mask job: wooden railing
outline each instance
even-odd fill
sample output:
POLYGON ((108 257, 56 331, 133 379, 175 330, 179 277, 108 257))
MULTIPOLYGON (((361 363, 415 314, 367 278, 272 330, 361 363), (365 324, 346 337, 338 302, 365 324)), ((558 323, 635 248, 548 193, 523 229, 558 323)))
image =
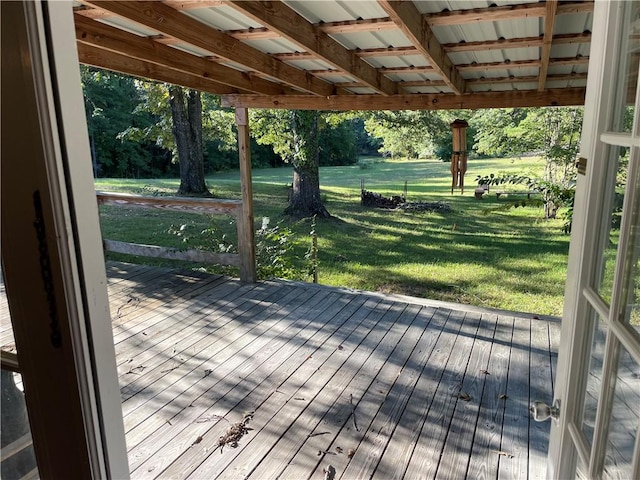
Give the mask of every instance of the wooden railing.
POLYGON ((125 206, 129 208, 136 208, 155 209, 193 213, 230 215, 235 217, 237 221, 238 239, 238 253, 216 253, 199 250, 185 250, 151 245, 147 245, 103 239, 103 243, 105 250, 114 252, 140 256, 197 262, 210 264, 227 265, 239 267, 241 280, 247 282, 256 282, 256 271, 254 249, 253 225, 244 225, 249 216, 243 215, 243 203, 239 200, 233 200, 175 197, 152 197, 129 194, 100 192, 96 192, 99 205, 125 206))

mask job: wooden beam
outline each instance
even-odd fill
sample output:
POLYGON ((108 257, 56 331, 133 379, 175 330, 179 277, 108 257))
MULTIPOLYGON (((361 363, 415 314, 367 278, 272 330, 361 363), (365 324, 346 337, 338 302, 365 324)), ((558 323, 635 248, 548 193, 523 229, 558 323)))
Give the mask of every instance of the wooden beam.
POLYGON ((105 250, 113 252, 131 255, 182 261, 211 264, 227 265, 240 267, 239 255, 231 253, 215 253, 203 250, 183 250, 174 248, 118 241, 103 239, 103 246, 105 250))
MULTIPOLYGON (((530 75, 528 76, 517 76, 499 77, 489 78, 467 79, 467 85, 476 84, 513 83, 538 83, 538 75, 530 75)), ((547 75, 547 81, 560 81, 583 80, 587 79, 587 73, 572 73, 568 74, 563 74, 547 75)))
POLYGON ((389 18, 373 18, 371 19, 363 19, 343 21, 330 22, 315 24, 320 30, 328 34, 351 34, 353 33, 392 30, 398 29, 395 22, 389 18))
POLYGON ((255 236, 252 180, 250 138, 248 109, 244 108, 237 108, 235 117, 238 134, 238 144, 242 198, 242 208, 237 220, 238 240, 240 259, 240 277, 243 282, 255 283, 257 279, 255 245, 255 236))
MULTIPOLYGON (((406 67, 382 67, 378 70, 386 74, 416 73, 434 73, 434 68, 430 66, 408 66, 406 67)), ((448 84, 445 80, 445 84, 449 85, 448 84)))
MULTIPOLYGON (((535 3, 501 6, 451 11, 438 13, 426 14, 425 18, 430 26, 445 26, 494 21, 508 20, 531 17, 544 17, 546 14, 546 5, 544 1, 535 3)), ((582 1, 580 2, 570 2, 559 4, 557 11, 558 15, 578 13, 588 13, 593 12, 593 1, 582 1)))
POLYGON ((242 202, 238 200, 232 200, 201 198, 179 197, 165 196, 167 197, 151 197, 131 194, 104 192, 96 192, 97 201, 99 205, 104 205, 125 206, 129 208, 153 208, 167 211, 171 211, 208 214, 237 215, 241 206, 242 202))
POLYGON ((206 78, 178 71, 159 65, 98 48, 89 44, 77 43, 78 54, 80 63, 142 78, 164 82, 218 95, 233 93, 239 93, 237 89, 208 80, 206 78))
POLYGON ((391 95, 396 93, 396 86, 392 81, 382 75, 373 67, 360 58, 352 51, 348 50, 282 2, 266 2, 230 0, 227 4, 258 22, 275 31, 292 42, 301 46, 303 50, 311 52, 331 65, 355 77, 383 95, 391 95))
MULTIPOLYGON (((508 39, 502 39, 490 41, 462 42, 445 44, 443 47, 447 53, 458 52, 479 51, 498 50, 516 48, 523 48, 540 47, 543 43, 543 38, 537 36, 532 37, 528 37, 508 39)), ((590 43, 591 39, 590 32, 577 34, 561 34, 553 36, 552 44, 590 43)))
POLYGON ((254 70, 293 87, 318 95, 330 95, 335 93, 333 86, 321 80, 256 49, 176 10, 165 4, 154 1, 115 1, 89 0, 90 4, 118 15, 210 52, 219 57, 246 66, 249 70, 254 70))
POLYGON ((421 55, 417 48, 413 46, 408 46, 406 47, 394 47, 382 48, 360 49, 355 50, 356 54, 360 57, 375 57, 400 56, 417 55, 421 55))
POLYGON ((439 87, 446 86, 445 82, 441 80, 423 80, 421 81, 402 81, 397 84, 401 87, 427 87, 425 86, 434 87, 439 87))
POLYGON ((162 0, 164 3, 177 10, 191 10, 196 9, 218 7, 223 6, 224 1, 220 0, 162 0))
POLYGON ((469 93, 461 95, 449 94, 419 94, 388 96, 374 95, 346 95, 326 97, 302 96, 278 96, 274 97, 255 95, 222 95, 222 106, 228 107, 323 110, 435 110, 531 107, 584 105, 585 87, 567 89, 552 89, 541 92, 534 90, 511 92, 493 92, 469 93))
POLYGON ((232 30, 225 31, 226 34, 236 39, 241 40, 251 40, 274 39, 281 38, 280 34, 265 27, 258 27, 255 28, 232 30))
POLYGON ((288 61, 303 60, 308 60, 317 58, 318 57, 309 52, 287 52, 283 53, 272 54, 273 57, 279 60, 283 61, 290 60, 288 61))
POLYGON ((548 70, 555 23, 557 9, 558 9, 558 0, 546 0, 546 10, 544 20, 544 31, 543 42, 541 48, 540 58, 541 64, 539 72, 538 85, 538 90, 542 92, 545 88, 548 70))
POLYGON ((413 2, 401 2, 385 0, 378 0, 379 4, 418 51, 427 58, 429 62, 451 89, 457 94, 465 93, 465 85, 464 80, 446 54, 429 26, 422 19, 420 13, 413 2))
POLYGON ((268 81, 237 70, 214 63, 204 58, 193 55, 159 43, 147 38, 141 37, 90 19, 75 15, 76 37, 78 42, 90 45, 176 70, 203 77, 216 82, 240 89, 269 95, 286 93, 288 89, 268 81))
POLYGON ((497 62, 481 63, 463 64, 457 65, 459 71, 462 72, 474 71, 495 70, 500 70, 522 68, 539 68, 540 64, 540 60, 520 60, 518 61, 511 61, 497 62))

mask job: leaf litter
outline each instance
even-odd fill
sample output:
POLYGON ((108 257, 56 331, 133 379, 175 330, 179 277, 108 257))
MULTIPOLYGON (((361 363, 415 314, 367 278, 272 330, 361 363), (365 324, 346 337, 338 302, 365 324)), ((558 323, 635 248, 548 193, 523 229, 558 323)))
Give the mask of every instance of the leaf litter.
POLYGON ((243 436, 253 429, 247 427, 248 423, 253 419, 254 413, 253 411, 245 413, 241 421, 231 424, 225 433, 225 434, 219 437, 216 448, 220 448, 221 453, 223 452, 223 448, 228 445, 233 448, 237 447, 239 442, 243 436))

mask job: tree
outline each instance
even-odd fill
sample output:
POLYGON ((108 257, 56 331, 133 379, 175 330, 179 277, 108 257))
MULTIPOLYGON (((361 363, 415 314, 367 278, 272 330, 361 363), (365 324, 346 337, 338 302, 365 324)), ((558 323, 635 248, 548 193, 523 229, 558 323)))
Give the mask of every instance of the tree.
POLYGON ((432 155, 436 152, 438 140, 450 137, 450 132, 448 124, 454 118, 450 112, 422 111, 376 111, 366 114, 365 127, 369 135, 382 139, 381 153, 394 157, 399 156, 411 158, 417 158, 432 155))
POLYGON ((474 137, 475 143, 474 147, 478 153, 483 154, 500 157, 507 155, 514 155, 518 156, 526 152, 529 147, 519 142, 509 134, 510 129, 516 128, 527 115, 528 110, 524 108, 507 108, 505 109, 490 109, 478 110, 473 116, 470 122, 474 127, 476 132, 474 137))
POLYGON ((211 195, 205 183, 204 173, 202 127, 202 105, 200 92, 193 90, 186 90, 181 87, 171 85, 169 89, 169 101, 171 108, 173 123, 172 131, 175 141, 180 170, 180 185, 178 191, 178 195, 207 196, 211 195))
MULTIPOLYGON (((206 162, 214 170, 216 163, 215 156, 222 152, 237 151, 237 145, 234 129, 233 113, 228 109, 220 108, 218 97, 161 83, 153 82, 139 81, 138 85, 142 93, 142 102, 137 106, 137 111, 143 111, 153 116, 155 121, 145 128, 130 127, 119 134, 123 138, 152 141, 172 152, 172 162, 179 164, 181 181, 178 193, 186 195, 209 195, 204 178, 206 162)), ((221 163, 226 166, 226 158, 221 163)))
POLYGON ((321 115, 318 111, 254 110, 251 114, 252 134, 258 143, 264 145, 271 145, 275 153, 279 155, 293 166, 293 176, 292 189, 286 213, 295 217, 310 217, 316 215, 322 217, 330 216, 321 199, 319 184, 319 142, 320 130, 326 122, 327 115, 321 115))
POLYGON ((86 66, 81 66, 81 76, 94 176, 133 177, 154 175, 166 173, 170 166, 169 157, 164 149, 148 142, 119 138, 118 134, 129 127, 145 128, 153 123, 153 117, 146 112, 135 110, 142 100, 136 84, 136 80, 130 77, 86 66))
POLYGON ((567 233, 570 229, 576 177, 575 160, 578 153, 583 114, 583 108, 555 107, 524 109, 525 115, 514 125, 503 126, 500 133, 496 128, 491 135, 504 136, 504 141, 517 145, 517 151, 514 146, 512 151, 527 152, 541 152, 545 161, 545 168, 542 177, 534 177, 527 175, 518 175, 498 176, 493 174, 476 179, 482 184, 523 184, 532 190, 538 191, 543 198, 545 218, 555 218, 559 208, 567 206, 566 222, 563 228, 567 233))

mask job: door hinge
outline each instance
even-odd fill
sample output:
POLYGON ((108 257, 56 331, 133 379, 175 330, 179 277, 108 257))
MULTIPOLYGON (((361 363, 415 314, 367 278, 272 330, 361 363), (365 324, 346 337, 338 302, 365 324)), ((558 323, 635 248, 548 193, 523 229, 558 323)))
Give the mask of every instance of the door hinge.
POLYGON ((586 174, 587 163, 587 159, 583 157, 580 157, 576 160, 575 165, 579 174, 584 175, 586 174))

